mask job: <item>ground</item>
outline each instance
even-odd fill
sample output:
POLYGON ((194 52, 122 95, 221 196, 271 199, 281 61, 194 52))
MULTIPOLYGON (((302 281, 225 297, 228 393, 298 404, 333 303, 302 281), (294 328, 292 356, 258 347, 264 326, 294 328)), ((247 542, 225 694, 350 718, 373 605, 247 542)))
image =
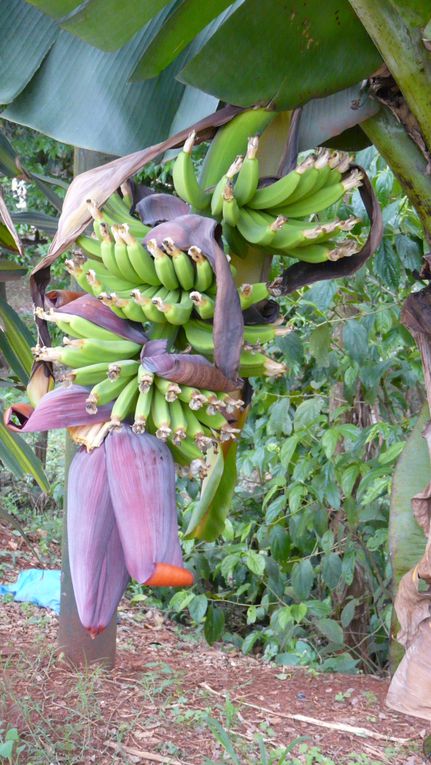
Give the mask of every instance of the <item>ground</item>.
MULTIPOLYGON (((168 765, 203 765, 207 763, 233 763, 237 765, 264 765, 274 763, 342 765, 418 765, 423 762, 421 741, 429 733, 427 722, 394 713, 383 705, 389 679, 362 675, 319 674, 305 669, 276 667, 220 644, 211 648, 194 631, 169 621, 163 614, 123 600, 119 615, 116 669, 106 674, 98 668, 73 670, 56 653, 57 616, 50 611, 3 600, 0 606, 0 762, 2 737, 8 728, 17 728, 19 738, 13 765, 76 765, 120 763, 164 763, 168 765)), ((22 536, 0 524, 0 544, 3 579, 13 580, 21 569, 40 565, 22 536)), ((37 551, 40 541, 36 533, 31 537, 37 551)))

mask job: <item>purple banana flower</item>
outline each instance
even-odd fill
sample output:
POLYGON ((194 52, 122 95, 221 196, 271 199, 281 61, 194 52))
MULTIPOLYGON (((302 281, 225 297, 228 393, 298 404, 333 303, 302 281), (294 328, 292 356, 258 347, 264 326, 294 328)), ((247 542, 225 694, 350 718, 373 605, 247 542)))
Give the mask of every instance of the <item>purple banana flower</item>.
POLYGON ((90 453, 80 450, 75 456, 69 473, 68 490, 68 531, 71 572, 78 612, 83 625, 93 637, 100 633, 109 623, 127 585, 129 574, 141 583, 156 586, 187 586, 193 584, 193 575, 183 567, 178 534, 175 498, 175 474, 173 461, 168 446, 149 434, 135 435, 127 425, 120 429, 111 431, 102 445, 90 453))

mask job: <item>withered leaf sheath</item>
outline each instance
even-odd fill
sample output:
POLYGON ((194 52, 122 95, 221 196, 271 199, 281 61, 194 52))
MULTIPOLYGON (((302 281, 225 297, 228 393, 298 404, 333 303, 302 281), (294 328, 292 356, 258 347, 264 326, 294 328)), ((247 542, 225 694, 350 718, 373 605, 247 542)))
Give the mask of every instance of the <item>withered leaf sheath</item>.
POLYGON ((227 378, 223 371, 212 364, 204 357, 198 354, 172 353, 166 353, 165 341, 149 341, 142 350, 141 357, 141 364, 150 372, 176 383, 214 391, 233 391, 239 387, 238 381, 227 378))
POLYGON ((109 487, 115 516, 123 548, 126 565, 131 576, 141 583, 147 582, 155 572, 157 563, 165 563, 182 568, 182 558, 178 535, 175 490, 175 474, 174 463, 169 448, 157 438, 146 433, 141 435, 134 434, 129 427, 124 427, 119 430, 114 430, 105 441, 109 487))
POLYGON ((68 545, 72 580, 79 617, 83 626, 94 637, 108 625, 127 586, 129 576, 126 568, 123 551, 113 511, 107 478, 105 449, 103 445, 91 452, 81 450, 76 453, 71 465, 68 480, 67 509, 68 545))

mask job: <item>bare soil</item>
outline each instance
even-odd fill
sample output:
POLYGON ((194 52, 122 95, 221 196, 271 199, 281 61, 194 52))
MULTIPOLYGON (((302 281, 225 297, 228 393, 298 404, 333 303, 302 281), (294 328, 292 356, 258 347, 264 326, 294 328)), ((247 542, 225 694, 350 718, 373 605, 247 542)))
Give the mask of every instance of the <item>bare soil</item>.
MULTIPOLYGON (((25 604, 0 601, 0 729, 16 726, 24 749, 14 763, 52 764, 164 763, 168 765, 200 765, 207 761, 231 762, 209 728, 208 717, 219 719, 231 742, 240 763, 261 765, 262 759, 257 755, 256 736, 260 734, 269 754, 277 747, 293 746, 290 762, 315 762, 408 765, 422 764, 422 740, 428 733, 426 722, 395 713, 384 706, 389 679, 367 675, 320 674, 301 668, 280 668, 221 644, 210 648, 194 631, 169 621, 162 613, 123 600, 119 613, 117 662, 114 671, 107 673, 97 668, 73 671, 55 651, 58 617, 51 612, 25 604), (316 759, 299 751, 304 736, 309 747, 318 747, 316 759)), ((20 569, 40 565, 22 538, 0 524, 0 545, 3 580, 14 580, 20 569)), ((37 533, 31 541, 38 547, 37 533)))

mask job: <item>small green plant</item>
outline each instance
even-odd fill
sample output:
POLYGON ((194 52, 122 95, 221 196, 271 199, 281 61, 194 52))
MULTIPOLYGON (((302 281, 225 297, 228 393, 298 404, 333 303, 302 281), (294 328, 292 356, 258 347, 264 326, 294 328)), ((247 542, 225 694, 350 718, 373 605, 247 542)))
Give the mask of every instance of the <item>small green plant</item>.
POLYGON ((18 763, 19 759, 19 755, 25 750, 25 744, 19 744, 20 738, 17 728, 8 728, 4 733, 0 727, 0 762, 7 761, 12 765, 14 763, 18 763))

